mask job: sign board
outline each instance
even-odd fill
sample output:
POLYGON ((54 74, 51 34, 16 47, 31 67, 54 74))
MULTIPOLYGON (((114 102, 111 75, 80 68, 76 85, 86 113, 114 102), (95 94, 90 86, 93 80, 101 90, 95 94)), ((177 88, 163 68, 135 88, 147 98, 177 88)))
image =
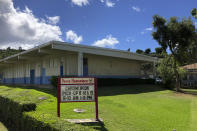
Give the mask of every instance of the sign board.
POLYGON ((71 102, 95 102, 96 116, 97 121, 98 119, 98 105, 97 86, 97 82, 96 78, 90 77, 76 77, 70 78, 72 77, 64 78, 59 77, 58 80, 58 100, 57 113, 59 118, 60 116, 60 103, 71 102))
POLYGON ((93 101, 95 100, 94 85, 61 85, 61 102, 68 102, 83 101, 93 101))

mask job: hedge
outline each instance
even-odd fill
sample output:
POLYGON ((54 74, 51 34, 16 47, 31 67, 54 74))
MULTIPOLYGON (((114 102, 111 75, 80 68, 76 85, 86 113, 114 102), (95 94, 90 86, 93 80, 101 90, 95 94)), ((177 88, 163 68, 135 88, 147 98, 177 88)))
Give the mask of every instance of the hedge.
POLYGON ((67 122, 64 117, 58 118, 56 114, 56 109, 51 113, 49 110, 51 109, 50 105, 56 107, 56 100, 57 102, 56 96, 53 96, 54 90, 47 89, 49 90, 42 89, 38 90, 27 87, 16 87, 0 86, 0 121, 2 121, 9 130, 10 131, 73 131, 77 130, 84 131, 94 130, 95 129, 88 127, 90 126, 84 126, 67 122), (41 99, 39 98, 43 97, 46 99, 41 99), (47 92, 42 92, 45 90, 47 92), (42 107, 42 109, 39 108, 42 107), (44 106, 44 111, 43 109, 44 106))
POLYGON ((123 85, 127 85, 142 84, 154 84, 155 82, 155 80, 153 79, 149 79, 133 78, 124 79, 114 78, 98 78, 98 86, 112 86, 119 85, 117 86, 123 85))
MULTIPOLYGON (((153 84, 155 83, 155 79, 150 79, 152 78, 147 79, 135 78, 126 78, 128 79, 124 78, 126 79, 120 78, 97 78, 98 87, 99 86, 114 86, 119 85, 117 86, 123 85, 127 85, 142 84, 153 84)), ((53 85, 53 87, 57 87, 57 83, 58 79, 57 81, 58 76, 52 76, 52 78, 50 80, 51 85, 53 85)), ((69 77, 68 75, 67 77, 69 77)))
POLYGON ((10 131, 53 131, 57 130, 55 129, 49 125, 44 123, 45 122, 38 121, 35 119, 27 115, 23 114, 23 112, 28 111, 32 111, 36 109, 36 104, 32 103, 26 104, 21 104, 14 101, 8 98, 1 96, 0 97, 0 119, 6 126, 9 130, 10 131))

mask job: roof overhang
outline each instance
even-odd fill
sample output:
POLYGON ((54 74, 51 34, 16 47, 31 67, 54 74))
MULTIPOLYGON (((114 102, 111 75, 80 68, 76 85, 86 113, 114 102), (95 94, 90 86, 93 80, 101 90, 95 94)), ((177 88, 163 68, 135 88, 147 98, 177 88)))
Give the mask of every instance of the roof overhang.
POLYGON ((158 58, 134 53, 126 51, 118 50, 114 49, 104 48, 92 46, 82 45, 56 41, 51 41, 49 42, 31 49, 25 51, 8 57, 1 60, 0 61, 0 66, 4 65, 5 67, 6 65, 11 63, 12 64, 18 61, 34 60, 38 58, 39 57, 49 54, 53 54, 58 53, 60 54, 66 51, 71 52, 82 52, 82 53, 98 55, 114 57, 128 59, 141 61, 148 62, 157 62, 158 58))
POLYGON ((134 53, 127 51, 112 49, 99 47, 83 45, 75 44, 66 43, 64 42, 54 41, 52 48, 54 49, 61 50, 71 51, 78 52, 83 52, 83 53, 99 55, 115 57, 128 59, 144 61, 149 62, 155 62, 159 59, 155 57, 152 57, 135 53, 134 53))

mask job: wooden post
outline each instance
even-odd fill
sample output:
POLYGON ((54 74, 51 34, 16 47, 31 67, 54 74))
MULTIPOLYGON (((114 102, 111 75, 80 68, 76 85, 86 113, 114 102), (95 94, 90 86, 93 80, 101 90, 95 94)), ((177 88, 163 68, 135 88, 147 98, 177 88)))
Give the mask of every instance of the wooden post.
POLYGON ((97 79, 95 77, 94 81, 95 79, 95 104, 96 116, 96 120, 99 121, 98 114, 98 97, 97 84, 97 79))
POLYGON ((58 78, 57 92, 57 116, 60 117, 60 98, 61 100, 60 95, 60 85, 61 81, 60 83, 61 78, 59 77, 58 78))

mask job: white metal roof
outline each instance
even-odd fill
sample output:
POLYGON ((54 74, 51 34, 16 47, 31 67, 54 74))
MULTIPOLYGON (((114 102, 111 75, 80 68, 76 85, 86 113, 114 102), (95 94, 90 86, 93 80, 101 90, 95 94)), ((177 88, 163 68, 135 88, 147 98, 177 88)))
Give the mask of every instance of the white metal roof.
POLYGON ((55 41, 51 41, 46 43, 31 49, 25 51, 8 57, 1 60, 0 59, 0 63, 7 61, 10 59, 24 55, 34 51, 39 50, 46 47, 50 47, 50 49, 63 50, 76 52, 80 52, 90 54, 100 55, 107 56, 122 58, 129 59, 144 61, 151 62, 155 62, 159 59, 158 58, 145 55, 134 53, 127 51, 120 50, 114 49, 104 48, 100 47, 90 46, 78 44, 73 44, 65 42, 55 41))

